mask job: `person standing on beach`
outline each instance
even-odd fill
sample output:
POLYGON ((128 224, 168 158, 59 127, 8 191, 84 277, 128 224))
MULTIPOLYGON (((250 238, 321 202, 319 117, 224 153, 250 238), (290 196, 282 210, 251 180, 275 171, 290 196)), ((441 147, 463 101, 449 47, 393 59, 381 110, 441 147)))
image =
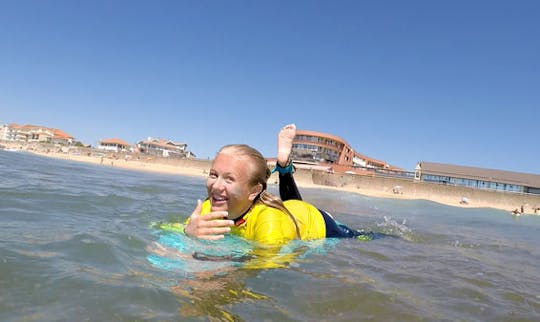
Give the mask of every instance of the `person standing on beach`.
POLYGON ((373 238, 373 233, 366 233, 351 229, 337 222, 326 212, 302 200, 293 177, 294 170, 290 157, 292 142, 296 133, 296 125, 290 124, 282 128, 278 136, 278 154, 275 171, 279 173, 279 186, 281 199, 267 191, 267 181, 272 174, 264 158, 259 151, 247 145, 240 144, 228 145, 221 148, 214 159, 206 182, 208 197, 204 202, 198 201, 196 208, 186 222, 184 228, 185 235, 208 240, 217 240, 223 238, 225 234, 231 233, 268 246, 280 246, 294 239, 307 240, 331 237, 340 238, 356 238, 362 240, 369 240, 373 238))

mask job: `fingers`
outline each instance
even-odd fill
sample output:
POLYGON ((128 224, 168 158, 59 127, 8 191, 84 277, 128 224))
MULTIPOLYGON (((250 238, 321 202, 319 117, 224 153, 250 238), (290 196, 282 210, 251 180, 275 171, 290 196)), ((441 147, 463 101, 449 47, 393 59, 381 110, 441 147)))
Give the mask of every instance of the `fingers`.
POLYGON ((202 202, 199 198, 197 201, 197 205, 194 211, 193 211, 192 215, 197 214, 195 215, 199 215, 201 214, 202 206, 202 202))
POLYGON ((232 221, 223 219, 228 217, 228 212, 226 211, 214 211, 216 212, 212 212, 200 217, 202 219, 208 221, 220 221, 220 222, 224 220, 227 221, 232 221))
POLYGON ((203 236, 214 235, 220 235, 224 234, 229 233, 231 229, 230 226, 231 224, 229 220, 212 220, 214 221, 203 222, 199 222, 196 228, 197 237, 202 238, 203 236))
POLYGON ((216 240, 224 238, 224 234, 228 234, 231 230, 230 226, 234 225, 234 221, 225 219, 228 214, 226 211, 219 211, 211 212, 201 216, 202 202, 198 199, 197 205, 191 216, 188 224, 185 228, 184 232, 188 235, 207 240, 216 240))

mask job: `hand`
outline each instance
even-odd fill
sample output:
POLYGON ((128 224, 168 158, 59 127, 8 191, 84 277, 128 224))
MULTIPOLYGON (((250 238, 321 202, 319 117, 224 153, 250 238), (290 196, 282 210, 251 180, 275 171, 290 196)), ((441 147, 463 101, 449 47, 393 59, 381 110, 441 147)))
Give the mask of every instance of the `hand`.
POLYGON ((189 221, 184 230, 186 235, 208 240, 216 240, 224 238, 224 234, 230 232, 230 226, 234 225, 234 221, 225 219, 228 215, 227 211, 219 211, 211 212, 201 216, 202 201, 198 199, 197 206, 190 217, 189 221))

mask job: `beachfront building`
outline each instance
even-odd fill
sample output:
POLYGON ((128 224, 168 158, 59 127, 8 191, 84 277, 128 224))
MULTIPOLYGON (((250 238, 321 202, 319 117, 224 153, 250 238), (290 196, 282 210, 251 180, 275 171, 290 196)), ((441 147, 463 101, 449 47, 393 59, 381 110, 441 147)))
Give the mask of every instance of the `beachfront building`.
POLYGON ((131 150, 131 145, 125 141, 122 140, 118 138, 111 138, 109 139, 104 139, 100 141, 98 146, 97 149, 108 151, 117 152, 130 152, 131 150))
POLYGON ((0 131, 0 139, 4 141, 32 143, 55 143, 63 145, 71 145, 74 141, 74 137, 59 129, 58 129, 35 125, 20 125, 13 123, 8 125, 4 125, 0 131))
POLYGON ((59 129, 53 129, 53 136, 51 142, 55 144, 66 145, 70 145, 74 143, 74 137, 63 131, 59 129))
POLYGON ((375 169, 389 169, 393 168, 386 162, 371 158, 357 152, 343 139, 337 136, 321 132, 306 130, 297 130, 293 143, 291 157, 295 164, 304 164, 325 165, 335 171, 340 172, 375 169))
POLYGON ((479 189, 486 189, 498 191, 536 194, 540 194, 540 175, 522 173, 465 166, 428 162, 423 161, 418 163, 415 169, 415 180, 438 183, 442 184, 469 187, 479 189))
POLYGON ((13 124, 3 125, 1 130, 0 133, 0 137, 2 141, 19 142, 26 142, 26 134, 21 125, 16 124, 12 123, 13 124))
POLYGON ((187 144, 183 143, 175 142, 170 140, 148 137, 146 140, 137 142, 137 148, 140 153, 164 157, 189 157, 195 157, 194 154, 187 150, 187 144))

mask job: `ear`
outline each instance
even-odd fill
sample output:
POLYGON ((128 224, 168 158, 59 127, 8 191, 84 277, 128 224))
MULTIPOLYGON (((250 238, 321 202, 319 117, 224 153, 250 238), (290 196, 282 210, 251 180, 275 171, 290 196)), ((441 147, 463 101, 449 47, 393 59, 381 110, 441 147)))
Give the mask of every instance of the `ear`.
POLYGON ((263 188, 262 184, 259 183, 251 188, 251 193, 250 191, 249 199, 250 201, 254 201, 257 196, 262 192, 263 188))

